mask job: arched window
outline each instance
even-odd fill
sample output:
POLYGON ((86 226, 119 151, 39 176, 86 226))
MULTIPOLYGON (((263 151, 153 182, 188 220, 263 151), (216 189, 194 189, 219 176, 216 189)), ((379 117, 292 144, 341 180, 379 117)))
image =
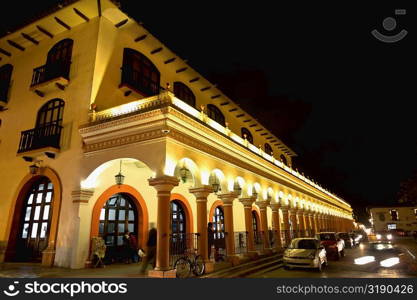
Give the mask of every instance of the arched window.
POLYGON ((174 201, 171 201, 171 233, 179 236, 185 234, 186 232, 186 217, 184 209, 180 201, 176 200, 172 200, 174 201))
POLYGON ((16 254, 15 259, 18 261, 40 261, 42 257, 42 252, 48 245, 51 217, 54 188, 52 182, 46 177, 42 177, 33 184, 29 190, 24 204, 22 210, 22 216, 16 249, 16 254))
POLYGON ((242 129, 241 127, 241 137, 244 138, 246 137, 247 141, 252 144, 253 144, 253 137, 251 133, 248 129, 243 127, 242 129))
POLYGON ((99 234, 105 241, 107 248, 106 255, 107 259, 118 259, 123 258, 125 249, 123 247, 123 237, 125 232, 128 231, 134 233, 137 237, 138 219, 138 213, 132 199, 127 194, 119 193, 110 197, 109 199, 101 210, 99 222, 99 234))
POLYGON ((272 147, 269 145, 271 144, 265 143, 264 148, 265 153, 269 154, 267 155, 272 155, 273 153, 272 147))
POLYGON ((223 126, 225 126, 225 118, 221 111, 215 105, 209 104, 207 106, 207 113, 208 117, 212 119, 223 126))
POLYGON ((174 82, 174 93, 176 97, 193 107, 195 107, 195 103, 196 101, 195 96, 191 90, 191 89, 181 82, 174 82))
POLYGON ((47 127, 58 127, 62 126, 63 114, 65 103, 62 99, 53 99, 44 104, 40 109, 38 113, 35 128, 47 127))
POLYGON ((69 39, 64 39, 59 42, 52 47, 48 53, 46 65, 46 80, 48 80, 59 77, 63 77, 69 80, 69 74, 71 61, 73 44, 73 40, 69 39))
POLYGON ((187 247, 186 223, 186 217, 184 209, 180 201, 176 200, 172 200, 170 204, 171 204, 170 212, 171 216, 171 225, 170 248, 170 255, 176 255, 183 254, 187 247))
POLYGON ((0 106, 1 108, 2 104, 3 101, 5 105, 8 101, 8 97, 9 89, 11 81, 11 77, 13 69, 13 65, 7 64, 0 67, 0 106))
POLYGON ((147 97, 159 94, 160 86, 160 74, 158 70, 152 62, 145 56, 141 53, 135 50, 129 48, 125 48, 124 50, 122 72, 122 79, 121 86, 125 85, 133 89, 144 96, 147 97))
POLYGON ((212 222, 213 224, 214 231, 214 235, 215 239, 224 239, 224 212, 222 207, 221 206, 217 206, 215 209, 212 222))
POLYGON ((252 212, 252 224, 253 228, 254 240, 256 246, 261 246, 262 244, 262 234, 260 231, 258 219, 258 215, 256 211, 254 209, 252 212))
POLYGON ((286 165, 287 165, 287 161, 286 157, 282 154, 280 156, 280 160, 286 165))

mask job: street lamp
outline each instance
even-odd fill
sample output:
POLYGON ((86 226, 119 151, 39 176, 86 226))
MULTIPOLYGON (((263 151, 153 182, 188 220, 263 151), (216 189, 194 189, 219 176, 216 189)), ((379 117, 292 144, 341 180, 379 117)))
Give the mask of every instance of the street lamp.
POLYGON ((183 163, 183 165, 180 170, 180 176, 183 183, 186 183, 188 176, 189 170, 185 167, 185 163, 183 163))
POLYGON ((125 176, 121 173, 121 170, 122 160, 120 160, 120 167, 119 172, 116 176, 115 174, 115 181, 118 186, 122 185, 124 181, 125 176))

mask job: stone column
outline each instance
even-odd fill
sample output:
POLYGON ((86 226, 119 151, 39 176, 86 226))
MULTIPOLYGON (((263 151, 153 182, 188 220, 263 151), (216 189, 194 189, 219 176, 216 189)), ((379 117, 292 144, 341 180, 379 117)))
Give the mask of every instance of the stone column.
POLYGON ((156 261, 156 269, 148 273, 150 277, 170 277, 175 276, 174 271, 170 271, 169 258, 170 221, 170 198, 172 189, 178 185, 179 181, 177 178, 167 175, 156 178, 148 179, 149 185, 155 188, 157 192, 157 238, 156 261))
POLYGON ((283 216, 283 222, 284 226, 283 230, 285 230, 285 245, 288 245, 291 239, 290 234, 289 214, 289 210, 288 207, 281 207, 281 209, 283 216))
POLYGON ((297 216, 297 209, 293 208, 290 211, 290 219, 292 224, 293 238, 299 237, 298 236, 298 229, 297 216))
POLYGON ((261 201, 258 201, 254 203, 259 207, 260 211, 260 216, 263 232, 264 230, 264 235, 263 239, 264 245, 264 249, 271 249, 269 237, 268 225, 267 216, 267 206, 269 205, 269 201, 265 200, 261 201))
POLYGON ((254 197, 251 197, 247 198, 242 198, 238 200, 244 205, 245 226, 247 233, 248 233, 247 238, 247 242, 248 254, 253 253, 255 252, 254 241, 254 235, 252 219, 252 204, 255 202, 256 198, 254 197))
POLYGON ((308 226, 307 224, 308 231, 310 235, 310 236, 314 236, 316 233, 315 229, 314 228, 313 213, 310 211, 308 211, 306 216, 307 222, 308 226))
POLYGON ((282 248, 281 231, 280 221, 279 214, 279 208, 282 206, 278 203, 271 203, 270 206, 272 210, 272 217, 274 226, 275 234, 276 248, 282 248))
POLYGON ((208 251, 208 232, 207 228, 208 224, 207 209, 207 199, 208 195, 214 191, 211 186, 206 185, 204 186, 188 190, 196 197, 197 211, 197 233, 199 234, 198 245, 198 251, 201 256, 206 263, 206 269, 209 262, 208 251))
POLYGON ((304 210, 302 209, 298 209, 297 214, 299 222, 299 233, 300 237, 305 237, 306 235, 306 224, 304 216, 304 210))
POLYGON ((222 200, 223 204, 224 212, 225 232, 227 233, 225 238, 226 246, 227 256, 231 257, 235 255, 234 238, 233 213, 233 203, 234 199, 238 196, 235 193, 231 192, 232 193, 222 194, 217 196, 222 200))
POLYGON ((79 189, 71 192, 73 206, 76 216, 73 220, 72 229, 74 235, 71 244, 71 257, 70 268, 77 269, 91 266, 90 255, 89 251, 85 251, 86 248, 90 249, 91 242, 90 237, 91 226, 98 226, 98 224, 91 224, 91 217, 89 213, 89 201, 94 193, 94 189, 79 189))
POLYGON ((318 233, 319 231, 318 216, 317 212, 313 212, 312 214, 313 226, 315 233, 318 233))

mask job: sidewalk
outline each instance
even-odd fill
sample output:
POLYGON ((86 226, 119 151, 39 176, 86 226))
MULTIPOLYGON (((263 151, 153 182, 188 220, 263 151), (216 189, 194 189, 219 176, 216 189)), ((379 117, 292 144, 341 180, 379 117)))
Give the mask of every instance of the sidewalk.
POLYGON ((55 267, 49 268, 43 267, 39 264, 31 263, 4 263, 0 265, 0 278, 78 278, 147 278, 148 276, 139 274, 139 263, 127 264, 118 264, 108 265, 104 268, 96 268, 74 269, 55 267))

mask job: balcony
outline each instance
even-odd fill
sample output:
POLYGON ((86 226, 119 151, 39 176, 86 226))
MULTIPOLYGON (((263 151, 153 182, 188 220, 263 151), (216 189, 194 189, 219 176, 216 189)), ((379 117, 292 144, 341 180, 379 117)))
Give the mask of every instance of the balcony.
POLYGON ((67 85, 68 85, 69 81, 70 66, 71 62, 64 62, 62 63, 48 64, 35 68, 33 71, 32 79, 30 89, 36 92, 39 96, 43 97, 47 93, 57 88, 64 90, 67 85))
POLYGON ((121 82, 119 88, 121 89, 125 96, 131 95, 137 98, 137 96, 146 97, 157 95, 160 93, 160 89, 159 83, 154 82, 145 77, 139 72, 133 69, 129 66, 124 66, 121 68, 122 72, 121 82))
POLYGON ((47 156, 52 157, 59 151, 60 147, 60 141, 62 129, 63 127, 59 125, 54 124, 50 125, 39 127, 21 132, 21 136, 17 153, 19 154, 23 154, 27 156, 34 156, 45 153, 47 156))
POLYGON ((8 100, 8 96, 9 86, 7 82, 0 81, 0 111, 5 107, 6 107, 8 100))

